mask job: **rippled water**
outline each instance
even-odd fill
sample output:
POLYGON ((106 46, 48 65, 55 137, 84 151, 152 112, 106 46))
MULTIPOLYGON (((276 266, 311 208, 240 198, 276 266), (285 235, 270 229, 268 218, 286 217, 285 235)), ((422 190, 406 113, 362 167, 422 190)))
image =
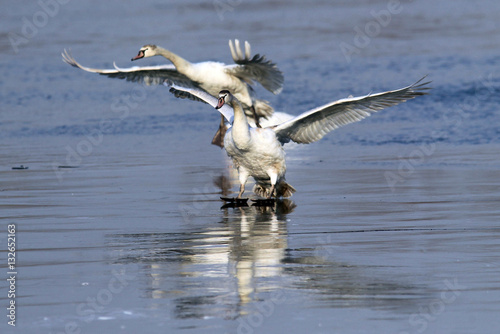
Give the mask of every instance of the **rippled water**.
MULTIPOLYGON (((7 224, 16 224, 17 308, 16 329, 8 325, 5 315, 0 324, 1 333, 166 333, 279 333, 496 333, 499 323, 500 194, 499 63, 498 21, 500 6, 494 1, 402 1, 385 24, 381 15, 389 10, 388 1, 259 2, 227 1, 204 2, 192 0, 167 3, 152 1, 67 2, 44 16, 39 3, 9 3, 1 14, 0 83, 0 217, 4 259, 7 255, 7 224), (142 44, 157 43, 194 61, 212 59, 230 62, 227 39, 250 40, 254 51, 276 61, 285 74, 285 88, 278 97, 256 90, 279 110, 295 114, 342 97, 399 88, 427 75, 432 82, 432 94, 389 109, 361 122, 339 129, 314 145, 287 147, 287 179, 299 192, 272 207, 223 208, 218 196, 236 191, 234 176, 222 151, 209 145, 220 117, 204 105, 176 99, 161 87, 144 87, 76 70, 61 62, 60 51, 70 47, 77 61, 92 67, 128 66, 142 44), (39 24, 30 36, 23 37, 26 21, 39 24), (340 45, 351 45, 358 51, 346 57, 340 45), (355 34, 365 29, 375 29, 367 40, 355 34), (30 169, 11 169, 23 165, 30 169)), ((0 299, 5 307, 8 303, 6 280, 2 278, 0 299)), ((135 65, 162 63, 161 59, 151 58, 135 65)), ((1 277, 8 278, 7 262, 3 260, 1 277)))

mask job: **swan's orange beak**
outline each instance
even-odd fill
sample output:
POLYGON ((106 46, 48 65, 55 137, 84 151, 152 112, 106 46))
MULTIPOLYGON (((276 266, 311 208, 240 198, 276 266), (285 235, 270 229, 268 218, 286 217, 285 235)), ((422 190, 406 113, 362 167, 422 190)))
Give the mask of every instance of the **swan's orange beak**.
POLYGON ((215 108, 215 109, 219 109, 225 104, 224 97, 220 97, 218 100, 218 103, 216 107, 215 108))
POLYGON ((144 56, 144 51, 142 50, 140 50, 137 56, 134 57, 130 60, 132 61, 143 58, 144 56))

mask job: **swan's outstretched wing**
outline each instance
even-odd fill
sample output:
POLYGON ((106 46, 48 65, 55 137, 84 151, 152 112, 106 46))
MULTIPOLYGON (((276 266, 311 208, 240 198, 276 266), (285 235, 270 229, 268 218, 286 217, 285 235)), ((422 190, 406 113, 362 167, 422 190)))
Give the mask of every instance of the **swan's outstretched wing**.
POLYGON ((184 75, 178 72, 175 68, 175 66, 170 64, 154 66, 143 66, 145 67, 136 66, 128 68, 119 68, 114 64, 115 69, 97 69, 84 66, 77 62, 69 51, 65 49, 62 55, 64 62, 74 67, 76 67, 88 72, 96 73, 107 76, 111 78, 125 79, 132 82, 144 83, 147 85, 157 85, 161 84, 167 79, 184 86, 196 86, 193 82, 184 75))
MULTIPOLYGON (((191 88, 179 86, 172 82, 167 80, 164 83, 165 86, 170 87, 170 91, 177 96, 177 94, 182 94, 179 92, 184 92, 190 95, 194 96, 200 100, 210 105, 215 108, 218 103, 218 99, 214 97, 205 91, 197 88, 191 88)), ((234 115, 234 110, 229 105, 225 104, 218 110, 230 124, 232 122, 234 115)))
MULTIPOLYGON (((169 90, 175 97, 183 99, 188 99, 194 101, 198 101, 203 103, 207 103, 206 101, 202 99, 183 90, 181 90, 174 88, 171 86, 165 83, 169 82, 168 80, 163 83, 168 87, 170 87, 170 90, 169 90)), ((200 88, 196 88, 203 91, 204 93, 205 91, 200 88)))
POLYGON ((342 99, 322 106, 306 112, 273 128, 278 138, 282 143, 286 143, 291 140, 298 143, 311 143, 317 141, 331 131, 341 126, 361 120, 382 109, 399 104, 415 97, 426 94, 426 90, 431 89, 425 86, 430 82, 420 83, 425 77, 415 83, 407 87, 401 89, 358 97, 342 99))
POLYGON ((229 39, 229 46, 234 61, 237 65, 230 65, 226 66, 226 71, 231 74, 250 84, 251 84, 255 81, 259 82, 264 88, 275 94, 279 94, 282 90, 284 78, 282 73, 275 64, 265 58, 265 56, 261 56, 257 54, 251 58, 251 51, 250 44, 245 41, 245 53, 242 52, 239 41, 236 39, 233 47, 233 42, 229 39))

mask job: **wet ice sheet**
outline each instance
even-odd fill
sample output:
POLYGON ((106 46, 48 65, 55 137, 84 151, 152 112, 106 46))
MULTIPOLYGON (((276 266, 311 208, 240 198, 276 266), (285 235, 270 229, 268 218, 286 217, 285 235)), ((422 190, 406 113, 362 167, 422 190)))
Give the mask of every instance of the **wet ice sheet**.
MULTIPOLYGON (((151 2, 132 3, 87 1, 68 3, 14 55, 7 39, 2 39, 0 66, 2 70, 0 128, 0 221, 17 225, 18 248, 19 328, 23 333, 96 332, 207 332, 215 333, 286 332, 496 333, 499 306, 498 279, 499 160, 498 111, 498 47, 496 43, 498 6, 493 0, 478 4, 464 1, 403 3, 403 11, 348 63, 339 46, 342 42, 354 44, 355 26, 363 28, 374 19, 370 12, 384 10, 387 2, 318 2, 313 6, 293 1, 285 9, 276 3, 240 3, 221 17, 212 3, 186 2, 169 5, 151 2), (226 43, 228 38, 248 39, 255 50, 276 61, 287 77, 283 93, 275 98, 257 90, 278 109, 295 114, 338 98, 403 87, 428 73, 434 87, 433 94, 382 112, 362 122, 338 130, 315 145, 288 147, 288 181, 299 190, 290 200, 272 209, 245 208, 221 210, 218 196, 237 190, 222 151, 209 145, 220 117, 204 105, 176 100, 160 87, 142 87, 81 72, 60 62, 61 49, 71 46, 74 56, 85 65, 97 67, 126 66, 142 44, 153 42, 171 49, 194 61, 213 59, 231 61, 226 43), (28 170, 11 170, 23 164, 28 170)), ((30 5, 9 4, 1 33, 5 37, 21 30, 23 15, 30 19, 40 8, 35 1, 30 5)), ((2 321, 1 333, 15 332, 2 321)), ((164 63, 156 57, 141 64, 164 63)))
MULTIPOLYGON (((312 327, 318 332, 347 327, 354 332, 361 330, 369 323, 375 328, 414 332, 427 326, 438 331, 451 326, 459 332, 473 331, 495 321, 498 295, 496 291, 498 235, 498 176, 498 170, 478 170, 456 165, 440 168, 430 165, 417 170, 392 192, 382 174, 399 168, 392 150, 377 149, 355 154, 340 150, 344 161, 315 161, 323 148, 319 145, 308 151, 305 159, 293 159, 301 151, 291 151, 288 180, 300 191, 290 201, 280 202, 274 209, 250 208, 220 210, 219 189, 214 181, 228 171, 219 167, 224 160, 217 154, 206 156, 205 165, 192 166, 189 155, 177 155, 176 168, 164 168, 168 158, 145 152, 135 157, 115 151, 123 160, 104 152, 95 156, 103 165, 89 164, 67 172, 60 184, 53 171, 33 160, 28 171, 2 171, 2 212, 6 221, 17 221, 21 267, 20 283, 33 294, 21 295, 23 310, 32 314, 27 329, 43 328, 54 331, 75 324, 85 332, 99 329, 135 331, 147 320, 151 331, 182 329, 234 332, 246 328, 271 331, 281 328, 296 330, 312 327), (372 166, 373 152, 388 166, 372 166), (467 318, 461 315, 475 308, 480 309, 467 318)), ((432 159, 438 167, 445 158, 437 153, 432 159)))

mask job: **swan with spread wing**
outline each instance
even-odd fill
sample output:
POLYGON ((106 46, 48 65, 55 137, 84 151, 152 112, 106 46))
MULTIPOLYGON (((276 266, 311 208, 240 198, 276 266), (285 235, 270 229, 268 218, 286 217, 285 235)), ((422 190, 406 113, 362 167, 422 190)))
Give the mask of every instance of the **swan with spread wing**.
MULTIPOLYGON (((156 56, 162 56, 172 63, 166 65, 123 68, 119 68, 114 62, 114 69, 97 69, 83 66, 76 61, 69 51, 65 50, 62 54, 63 61, 72 66, 90 72, 134 82, 144 83, 148 85, 157 84, 162 84, 165 80, 169 80, 178 85, 186 87, 200 89, 215 97, 222 90, 229 90, 240 102, 246 114, 260 127, 259 118, 268 119, 273 113, 273 109, 266 100, 256 99, 252 86, 256 82, 260 83, 263 87, 274 94, 279 94, 282 89, 284 78, 282 73, 273 62, 258 54, 251 56, 251 47, 249 43, 244 41, 244 53, 237 38, 234 42, 230 40, 229 47, 235 64, 227 65, 219 62, 209 61, 197 63, 192 63, 172 52, 156 45, 150 44, 143 46, 132 60, 156 56)), ((211 143, 222 147, 225 129, 221 119, 221 126, 211 143)), ((195 96, 185 92, 179 91, 176 97, 200 100, 195 96)))
POLYGON ((291 141, 302 144, 308 144, 319 140, 332 130, 348 124, 359 121, 382 109, 395 105, 425 94, 428 89, 428 82, 422 82, 425 77, 411 85, 400 89, 358 97, 350 97, 332 102, 305 112, 278 125, 265 128, 257 128, 249 126, 241 104, 235 96, 228 90, 222 90, 216 98, 199 89, 182 87, 170 82, 165 83, 173 94, 183 91, 193 95, 206 102, 218 110, 228 122, 233 124, 228 130, 224 139, 224 146, 228 155, 232 158, 234 166, 238 169, 240 187, 238 198, 242 198, 247 180, 251 175, 255 180, 254 192, 259 196, 270 198, 289 197, 295 192, 294 188, 285 181, 286 166, 283 145, 291 141))

